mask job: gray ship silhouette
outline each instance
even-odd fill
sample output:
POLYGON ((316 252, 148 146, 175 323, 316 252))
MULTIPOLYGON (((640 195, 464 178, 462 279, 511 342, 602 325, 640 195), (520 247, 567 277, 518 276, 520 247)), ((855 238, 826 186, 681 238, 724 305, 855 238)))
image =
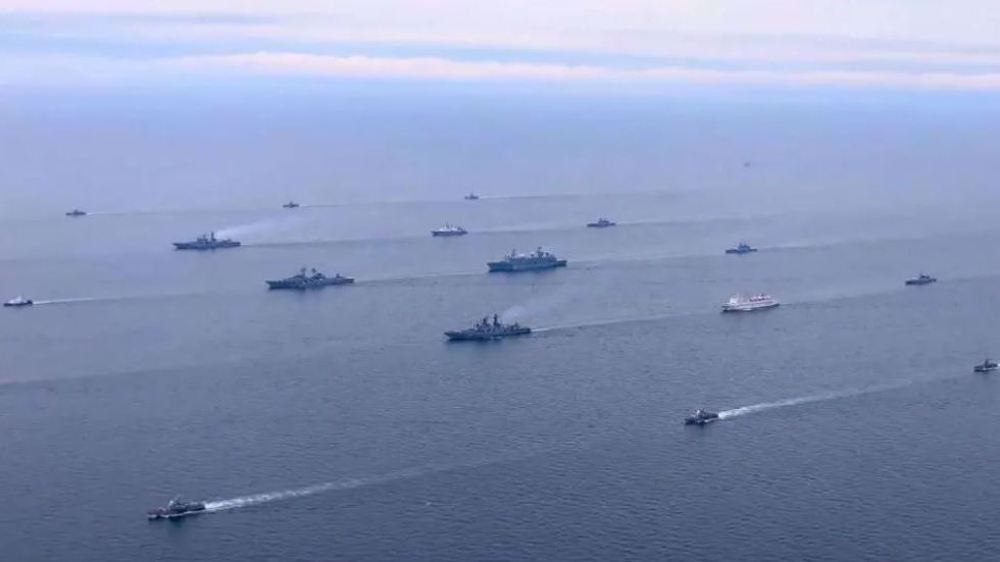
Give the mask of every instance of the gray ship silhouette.
POLYGON ((567 260, 558 258, 553 254, 539 247, 533 252, 526 254, 519 254, 514 250, 500 261, 488 262, 488 267, 490 272, 512 272, 538 270, 549 269, 567 266, 567 260))
POLYGON ((745 254, 757 252, 758 250, 745 242, 741 242, 735 247, 726 249, 725 252, 727 254, 746 255, 745 254))
POLYGON ((590 228, 606 228, 616 226, 615 222, 610 220, 605 217, 600 217, 597 221, 589 223, 588 222, 586 226, 590 228))
POLYGON ((508 337, 531 334, 531 329, 525 326, 522 326, 517 323, 509 324, 504 324, 499 321, 498 315, 494 314, 491 322, 488 317, 485 317, 471 328, 455 331, 446 331, 445 334, 451 341, 488 341, 508 337))
POLYGON ((333 277, 329 277, 319 272, 313 267, 308 275, 304 266, 298 274, 292 276, 281 280, 267 280, 268 288, 273 290, 278 289, 300 290, 315 289, 333 285, 337 285, 350 284, 354 283, 354 279, 337 274, 333 277))
POLYGON ((147 519, 151 520, 168 519, 178 518, 200 513, 205 512, 206 506, 203 502, 191 501, 193 502, 184 501, 179 497, 175 497, 165 506, 152 509, 147 512, 147 519))
POLYGON ((238 241, 227 239, 217 239, 214 232, 200 236, 193 241, 185 242, 174 242, 173 244, 177 250, 212 250, 217 249, 238 247, 242 244, 238 241))

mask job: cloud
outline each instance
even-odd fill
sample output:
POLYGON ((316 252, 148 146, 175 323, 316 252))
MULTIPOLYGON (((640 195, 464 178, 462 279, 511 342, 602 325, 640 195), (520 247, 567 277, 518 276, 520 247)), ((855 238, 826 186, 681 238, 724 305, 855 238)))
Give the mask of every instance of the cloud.
POLYGON ((955 0, 948 8, 905 0, 854 3, 837 0, 769 0, 764 10, 758 0, 619 0, 573 0, 484 2, 472 8, 460 0, 287 0, 266 6, 241 0, 77 0, 70 6, 63 0, 0 0, 0 23, 8 32, 0 40, 0 81, 19 84, 149 82, 165 74, 209 81, 217 75, 267 77, 297 76, 354 79, 471 81, 528 81, 540 83, 676 84, 754 86, 994 90, 1000 68, 1000 45, 992 31, 1000 24, 1000 11, 986 9, 995 0, 955 0))
POLYGON ((627 69, 598 66, 485 61, 460 61, 431 57, 402 58, 258 52, 258 53, 177 58, 162 62, 163 66, 176 70, 214 74, 223 73, 260 76, 291 76, 372 79, 452 81, 514 81, 717 85, 719 85, 872 88, 971 90, 1000 90, 1000 73, 967 74, 942 72, 926 73, 828 71, 723 70, 668 66, 627 69))

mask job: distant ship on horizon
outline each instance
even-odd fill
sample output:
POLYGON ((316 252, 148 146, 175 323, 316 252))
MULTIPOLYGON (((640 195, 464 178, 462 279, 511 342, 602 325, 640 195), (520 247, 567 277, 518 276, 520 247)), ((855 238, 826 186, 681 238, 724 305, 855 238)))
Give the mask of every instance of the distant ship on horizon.
POLYGON ((535 250, 527 254, 519 254, 514 250, 499 261, 488 262, 488 267, 490 272, 514 272, 549 269, 567 266, 567 260, 556 257, 553 253, 544 250, 540 247, 535 250))
POLYGON ((722 305, 722 312, 748 312, 774 308, 779 306, 779 302, 769 295, 765 294, 759 294, 748 296, 739 294, 731 297, 727 302, 722 305))
POLYGON ((605 217, 600 217, 597 221, 589 223, 586 226, 590 228, 605 228, 609 227, 616 226, 615 222, 610 220, 605 217))
POLYGON ((467 230, 462 227, 449 224, 446 224, 445 226, 432 230, 432 236, 441 237, 461 236, 468 234, 467 230))
POLYGON ((280 289, 302 290, 319 288, 334 285, 354 284, 354 278, 343 276, 336 274, 331 278, 313 268, 307 273, 307 269, 303 266, 297 274, 281 280, 270 280, 266 281, 268 288, 273 290, 280 289))
POLYGON ((200 236, 193 241, 183 242, 174 242, 173 244, 177 250, 211 250, 237 247, 241 246, 241 242, 230 239, 218 239, 213 231, 211 233, 200 236))
POLYGON ((733 254, 742 255, 759 251, 746 242, 740 242, 737 246, 733 248, 729 248, 725 250, 725 254, 733 254))

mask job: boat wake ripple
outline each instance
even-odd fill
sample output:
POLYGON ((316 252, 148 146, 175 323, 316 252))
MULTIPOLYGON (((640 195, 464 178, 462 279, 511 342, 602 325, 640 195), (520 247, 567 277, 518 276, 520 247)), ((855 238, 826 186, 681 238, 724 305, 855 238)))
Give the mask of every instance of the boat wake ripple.
POLYGON ((97 301, 104 300, 109 300, 108 298, 100 297, 82 297, 78 298, 67 298, 59 299, 37 300, 33 301, 34 306, 35 305, 66 304, 97 301))
POLYGON ((769 410, 799 405, 847 398, 898 389, 921 383, 943 381, 942 377, 932 379, 913 379, 861 388, 838 391, 831 391, 771 402, 767 402, 745 406, 719 412, 719 420, 724 420, 769 410))
POLYGON ((512 460, 517 457, 443 466, 425 466, 399 470, 371 477, 351 478, 333 481, 297 488, 262 493, 226 499, 205 502, 207 512, 218 512, 278 501, 299 498, 334 491, 347 490, 412 478, 453 470, 474 468, 508 460, 512 460))

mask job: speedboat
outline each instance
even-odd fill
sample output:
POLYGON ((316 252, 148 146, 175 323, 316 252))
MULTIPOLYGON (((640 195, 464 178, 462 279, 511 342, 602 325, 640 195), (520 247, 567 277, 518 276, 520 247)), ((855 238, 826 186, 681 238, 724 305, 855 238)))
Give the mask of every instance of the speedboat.
POLYGON ((684 421, 685 425, 705 425, 719 420, 719 413, 709 412, 702 409, 698 409, 691 415, 685 418, 684 421))
POLYGON ((147 512, 147 516, 148 520, 168 519, 178 518, 200 513, 206 511, 206 505, 202 502, 188 502, 183 500, 179 497, 175 497, 169 501, 166 506, 155 508, 147 512))
POLYGON ((937 279, 929 275, 924 274, 920 274, 917 278, 913 278, 906 280, 905 284, 909 286, 918 285, 926 285, 937 282, 937 279))
POLYGON ((7 301, 2 305, 5 307, 22 307, 34 305, 33 300, 19 296, 7 301))
POLYGON ((478 200, 479 196, 474 193, 470 192, 468 195, 464 196, 465 201, 466 200, 478 200))
POLYGON ((283 208, 292 209, 300 207, 300 205, 294 201, 289 201, 288 203, 282 204, 283 208))
POLYGON ((75 209, 66 213, 65 212, 66 216, 73 217, 77 217, 86 216, 87 214, 86 212, 79 209, 75 209))
POLYGON ((974 372, 981 373, 996 371, 1000 366, 998 363, 987 358, 983 363, 979 364, 974 367, 974 372))

